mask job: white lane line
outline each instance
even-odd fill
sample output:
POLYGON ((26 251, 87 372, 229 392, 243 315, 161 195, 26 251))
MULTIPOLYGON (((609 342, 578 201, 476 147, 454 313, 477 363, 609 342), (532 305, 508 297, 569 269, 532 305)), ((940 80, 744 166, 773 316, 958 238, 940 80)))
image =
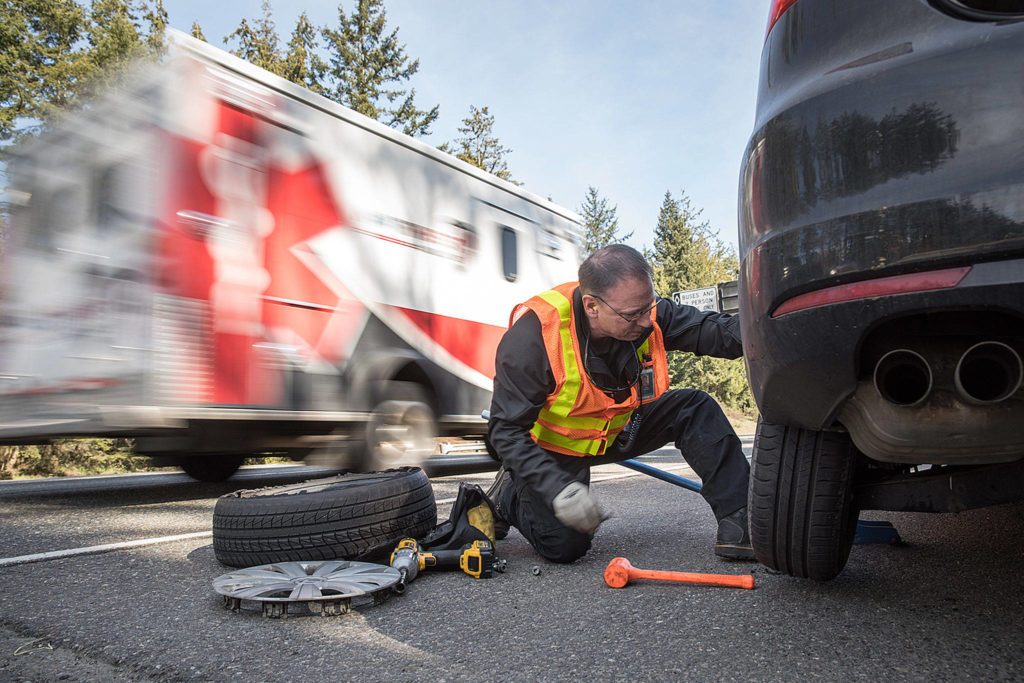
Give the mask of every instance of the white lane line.
POLYGON ((169 542, 208 537, 212 536, 212 531, 204 531, 171 536, 142 539, 131 541, 41 553, 5 558, 0 558, 0 567, 32 563, 76 556, 103 553, 118 550, 169 542))

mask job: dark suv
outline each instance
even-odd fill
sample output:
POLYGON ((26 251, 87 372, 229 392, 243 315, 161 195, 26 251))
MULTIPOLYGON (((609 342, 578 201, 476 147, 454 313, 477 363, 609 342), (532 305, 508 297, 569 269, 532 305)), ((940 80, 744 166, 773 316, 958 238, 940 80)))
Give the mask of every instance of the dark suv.
POLYGON ((740 306, 748 376, 761 414, 753 452, 749 514, 751 537, 757 557, 765 565, 796 576, 831 580, 846 564, 860 510, 956 511, 1024 498, 1024 188, 1024 0, 774 0, 763 52, 755 129, 743 160, 739 196, 741 271, 740 306))

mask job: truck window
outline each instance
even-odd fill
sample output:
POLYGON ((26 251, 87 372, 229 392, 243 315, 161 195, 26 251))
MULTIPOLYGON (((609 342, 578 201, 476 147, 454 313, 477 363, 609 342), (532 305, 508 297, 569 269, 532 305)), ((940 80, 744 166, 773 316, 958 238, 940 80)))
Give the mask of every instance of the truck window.
POLYGON ((471 225, 459 220, 450 220, 450 224, 456 228, 456 235, 454 241, 457 246, 455 260, 460 266, 464 266, 473 259, 476 254, 478 249, 477 236, 475 228, 471 225))
POLYGON ((95 179, 96 184, 93 195, 94 201, 95 225, 100 236, 104 236, 110 233, 116 217, 116 205, 118 189, 118 171, 116 166, 111 166, 101 171, 95 179))
POLYGON ((561 247, 559 239, 555 232, 549 228, 545 227, 539 227, 537 235, 537 251, 544 255, 561 260, 561 247))
POLYGON ((70 199, 70 191, 59 192, 49 191, 40 187, 32 196, 31 203, 31 221, 26 238, 26 246, 42 251, 50 251, 55 248, 55 238, 62 220, 68 213, 67 204, 70 199))
POLYGON ((517 237, 516 233, 512 228, 505 226, 501 226, 502 230, 501 238, 502 252, 502 263, 505 279, 511 282, 516 281, 518 276, 517 261, 517 237))

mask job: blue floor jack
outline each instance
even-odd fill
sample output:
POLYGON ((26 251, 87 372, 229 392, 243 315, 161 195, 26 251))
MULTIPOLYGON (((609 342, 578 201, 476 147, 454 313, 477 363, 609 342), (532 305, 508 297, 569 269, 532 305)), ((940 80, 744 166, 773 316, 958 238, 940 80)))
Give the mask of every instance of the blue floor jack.
MULTIPOLYGON (((891 523, 886 521, 874 521, 858 520, 854 540, 854 544, 884 544, 897 545, 902 542, 898 533, 891 523)), ((648 475, 665 482, 696 492, 700 492, 703 485, 699 483, 632 459, 618 462, 618 464, 638 472, 648 475)))

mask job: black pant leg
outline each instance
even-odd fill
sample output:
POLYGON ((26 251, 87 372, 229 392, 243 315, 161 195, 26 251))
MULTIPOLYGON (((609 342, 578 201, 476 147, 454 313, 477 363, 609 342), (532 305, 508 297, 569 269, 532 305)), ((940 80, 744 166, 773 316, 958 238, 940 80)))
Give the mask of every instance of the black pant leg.
MULTIPOLYGON (((551 561, 562 563, 570 563, 583 556, 590 549, 593 535, 582 533, 564 525, 557 519, 548 503, 535 491, 513 477, 513 485, 505 491, 506 499, 498 504, 509 523, 517 528, 540 555, 551 561)), ((588 459, 552 454, 561 469, 568 472, 577 481, 589 484, 590 475, 588 459)))
POLYGON ((693 389, 681 389, 667 391, 657 400, 643 407, 643 417, 633 442, 627 446, 617 440, 608 454, 618 460, 633 458, 663 447, 667 443, 674 443, 686 461, 702 480, 702 495, 712 508, 718 520, 746 506, 749 475, 749 465, 743 453, 741 442, 718 403, 705 392, 693 389))

